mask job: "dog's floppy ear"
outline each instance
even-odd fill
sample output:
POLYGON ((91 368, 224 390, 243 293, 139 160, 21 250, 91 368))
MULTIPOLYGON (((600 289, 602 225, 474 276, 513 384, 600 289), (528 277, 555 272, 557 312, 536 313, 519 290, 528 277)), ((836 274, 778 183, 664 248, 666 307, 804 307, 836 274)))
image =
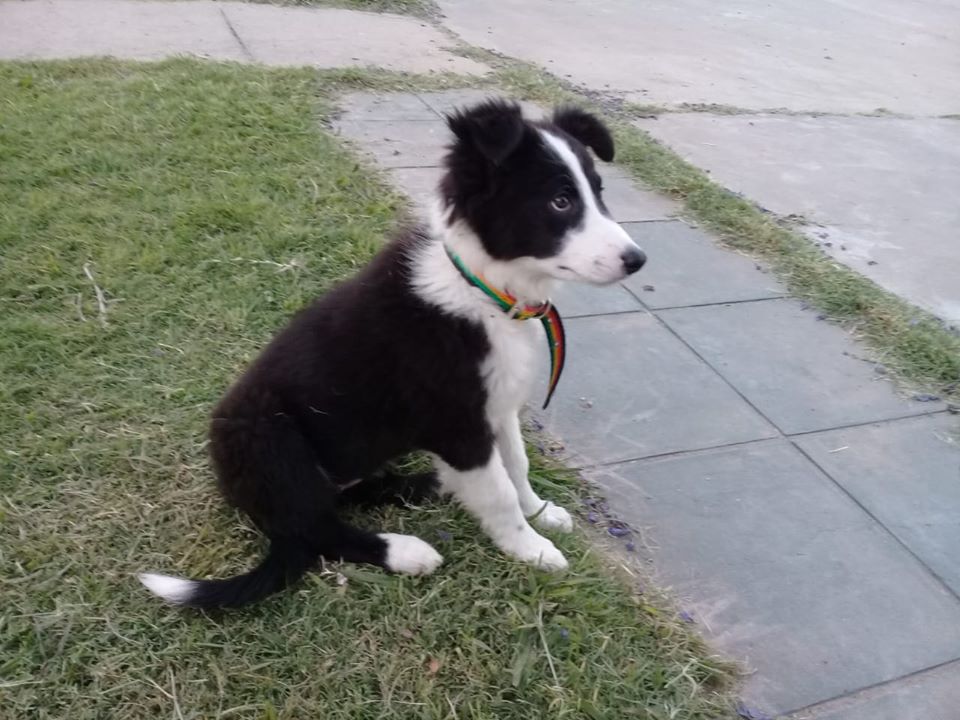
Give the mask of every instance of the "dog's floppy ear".
POLYGON ((517 148, 523 138, 524 124, 520 107, 515 103, 502 100, 489 100, 468 109, 458 111, 446 117, 448 125, 459 141, 478 150, 481 154, 494 164, 500 164, 517 148))
POLYGON ((553 124, 586 146, 592 149, 599 159, 608 162, 612 161, 614 157, 614 143, 608 128, 595 116, 577 107, 565 106, 556 109, 552 119, 553 124))

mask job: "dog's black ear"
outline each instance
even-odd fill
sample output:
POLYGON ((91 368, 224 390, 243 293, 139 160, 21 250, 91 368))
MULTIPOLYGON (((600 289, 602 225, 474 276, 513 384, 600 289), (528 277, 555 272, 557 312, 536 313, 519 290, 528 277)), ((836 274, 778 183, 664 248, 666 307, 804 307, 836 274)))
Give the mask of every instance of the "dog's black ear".
POLYGON ((594 151, 598 158, 608 163, 614 159, 614 144, 613 139, 607 127, 598 118, 584 110, 576 107, 566 106, 555 110, 552 120, 553 124, 594 151))
POLYGON ((494 164, 500 164, 517 148, 523 138, 524 123, 520 107, 515 103, 502 100, 489 100, 468 109, 458 111, 446 117, 448 125, 459 141, 473 147, 494 164))

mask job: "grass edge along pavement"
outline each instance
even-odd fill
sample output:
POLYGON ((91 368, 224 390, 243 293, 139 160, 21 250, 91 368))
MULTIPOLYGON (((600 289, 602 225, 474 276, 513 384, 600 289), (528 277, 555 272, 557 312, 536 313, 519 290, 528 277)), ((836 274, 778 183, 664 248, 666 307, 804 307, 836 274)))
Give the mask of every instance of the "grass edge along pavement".
POLYGON ((422 19, 430 20, 439 16, 440 10, 437 4, 431 0, 245 0, 259 4, 269 4, 281 6, 316 7, 328 7, 367 12, 399 14, 408 15, 422 19))
MULTIPOLYGON (((240 612, 206 615, 168 608, 140 588, 132 574, 145 568, 203 576, 227 576, 248 567, 262 553, 262 540, 216 493, 204 451, 206 414, 232 378, 295 309, 367 260, 396 219, 402 200, 316 121, 333 113, 332 94, 371 81, 361 73, 267 68, 177 60, 152 65, 98 60, 0 63, 3 122, 0 132, 0 395, 0 716, 82 720, 105 717, 356 718, 432 718, 629 717, 710 720, 731 715, 726 669, 668 606, 614 578, 611 561, 580 533, 553 537, 572 562, 568 574, 548 575, 504 558, 452 503, 384 510, 365 522, 388 531, 415 533, 436 545, 447 561, 429 578, 398 577, 360 566, 328 565, 295 588, 240 612)), ((568 505, 578 497, 575 478, 534 458, 533 482, 568 505)))
POLYGON ((471 79, 456 75, 414 76, 371 70, 330 71, 331 82, 350 89, 389 92, 475 87, 550 106, 569 102, 595 111, 607 121, 616 137, 617 163, 647 186, 682 201, 687 216, 715 234, 724 245, 764 261, 786 285, 791 294, 819 310, 823 319, 837 322, 869 345, 875 353, 876 368, 908 387, 926 388, 944 399, 960 403, 960 335, 934 315, 881 288, 871 280, 833 260, 789 224, 720 185, 630 121, 645 112, 627 103, 611 102, 603 96, 574 87, 533 66, 472 47, 458 46, 450 50, 495 68, 488 78, 471 79))
POLYGON ((616 139, 616 162, 647 186, 683 202, 686 216, 714 233, 724 245, 764 261, 792 294, 818 310, 823 320, 834 321, 867 343, 875 354, 876 368, 909 388, 925 389, 946 400, 960 403, 960 334, 939 318, 884 289, 871 280, 837 262, 782 220, 719 184, 643 130, 630 124, 632 119, 650 114, 644 107, 611 100, 603 95, 573 86, 532 65, 474 47, 455 43, 451 51, 491 66, 495 71, 483 79, 446 75, 421 80, 377 70, 334 71, 337 82, 353 88, 387 92, 476 87, 548 106, 570 103, 596 111, 609 123, 616 139))
POLYGON ((765 261, 793 295, 822 312, 822 317, 836 322, 867 343, 876 354, 877 368, 907 386, 927 388, 946 400, 960 401, 960 334, 932 314, 881 288, 878 284, 833 260, 790 226, 748 200, 724 188, 646 132, 630 124, 631 119, 643 113, 627 103, 609 102, 601 95, 577 89, 528 64, 502 58, 471 48, 467 54, 497 66, 497 82, 522 99, 549 104, 570 102, 596 110, 611 122, 617 149, 616 162, 649 187, 684 202, 686 215, 717 235, 724 245, 765 261))

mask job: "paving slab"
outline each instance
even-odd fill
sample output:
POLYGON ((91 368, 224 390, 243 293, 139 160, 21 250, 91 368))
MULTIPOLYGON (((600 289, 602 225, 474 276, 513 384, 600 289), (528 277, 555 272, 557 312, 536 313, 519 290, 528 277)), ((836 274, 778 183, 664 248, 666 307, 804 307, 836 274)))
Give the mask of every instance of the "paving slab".
POLYGON ((558 285, 553 295, 552 300, 561 313, 564 320, 589 316, 630 312, 647 312, 642 304, 625 288, 619 284, 600 287, 578 283, 563 283, 558 285))
POLYGON ((441 120, 433 122, 403 120, 391 122, 354 121, 346 114, 334 124, 342 136, 355 142, 359 150, 373 158, 377 163, 386 168, 434 167, 439 164, 449 141, 449 130, 441 120))
POLYGON ((408 93, 352 92, 344 94, 337 99, 337 105, 341 111, 340 117, 360 122, 389 123, 400 121, 418 121, 437 122, 439 117, 417 94, 408 93))
POLYGON ((805 436, 795 439, 800 447, 949 585, 955 593, 960 594, 960 417, 946 414, 845 429, 805 436))
POLYGON ((620 223, 670 219, 681 212, 682 206, 676 201, 666 196, 644 188, 639 183, 624 175, 618 167, 599 163, 597 169, 603 181, 602 197, 611 216, 620 223))
POLYGON ((913 720, 956 720, 960 706, 960 662, 955 662, 888 684, 809 710, 790 715, 790 720, 913 720))
POLYGON ((225 22, 218 3, 201 0, 177 3, 119 0, 50 0, 43 2, 0 2, 0 59, 39 59, 110 56, 140 60, 154 60, 177 55, 190 55, 221 60, 245 61, 249 59, 225 22))
POLYGON ((319 67, 376 66, 416 73, 442 71, 481 75, 490 69, 476 61, 454 55, 448 49, 452 43, 444 34, 430 24, 412 17, 329 8, 287 7, 256 3, 218 3, 222 7, 230 22, 256 61, 270 65, 310 65, 319 67))
POLYGON ((782 216, 797 215, 807 219, 806 233, 834 258, 912 302, 960 326, 960 256, 957 230, 960 222, 960 121, 947 119, 860 117, 803 117, 778 115, 720 116, 699 113, 665 115, 636 123, 694 164, 710 171, 712 179, 782 216))
MULTIPOLYGON (((565 441, 569 461, 582 466, 771 437, 776 431, 725 383, 649 313, 630 313, 567 320, 567 362, 560 384, 547 411, 535 410, 549 433, 565 441)), ((534 391, 531 402, 535 407, 544 394, 546 368, 539 375, 542 386, 534 391)))
MULTIPOLYGON (((773 715, 786 712, 960 657, 960 603, 932 575, 785 439, 616 465, 592 472, 590 477, 601 485, 618 515, 640 531, 659 584, 669 587, 712 643, 757 671, 745 679, 744 696, 750 705, 773 715)), ((925 716, 907 714, 897 720, 925 716)))
POLYGON ((719 247, 716 242, 703 232, 681 221, 663 222, 625 223, 624 227, 648 255, 649 260, 643 270, 626 281, 626 286, 642 299, 646 306, 654 309, 773 298, 783 295, 785 291, 778 281, 753 259, 719 247))
POLYGON ((450 40, 444 33, 428 23, 410 17, 328 8, 311 8, 237 2, 128 0, 0 0, 0 59, 15 59, 107 56, 145 60, 185 55, 277 65, 332 67, 380 66, 413 73, 442 72, 481 75, 490 71, 486 65, 449 52, 450 40))
POLYGON ((776 299, 756 302, 688 308, 660 311, 660 317, 757 408, 786 434, 793 434, 930 412, 945 407, 942 403, 916 401, 895 391, 891 383, 876 373, 871 364, 858 358, 867 351, 855 343, 845 330, 829 322, 817 320, 818 315, 795 300, 776 299))
POLYGON ((403 167, 390 169, 387 174, 391 184, 410 198, 418 220, 424 222, 428 220, 431 209, 431 204, 436 194, 437 187, 442 174, 442 169, 438 167, 403 167))
POLYGON ((756 109, 786 107, 795 110, 869 112, 881 107, 900 112, 936 115, 960 111, 960 63, 956 52, 960 42, 960 4, 931 0, 904 3, 897 0, 811 0, 789 3, 753 2, 716 3, 709 0, 594 0, 590 2, 557 2, 553 0, 438 0, 448 26, 469 43, 539 64, 560 76, 595 89, 621 91, 637 101, 675 105, 683 103, 719 103, 756 109))

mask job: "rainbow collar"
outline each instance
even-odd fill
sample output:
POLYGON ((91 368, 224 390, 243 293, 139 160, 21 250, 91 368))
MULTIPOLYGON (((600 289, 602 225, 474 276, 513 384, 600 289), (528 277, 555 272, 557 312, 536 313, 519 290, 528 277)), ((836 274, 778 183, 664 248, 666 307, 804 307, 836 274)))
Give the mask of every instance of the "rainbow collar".
POLYGON ((545 331, 551 358, 551 367, 549 384, 546 399, 543 405, 544 409, 548 406, 563 370, 565 358, 565 333, 560 314, 549 300, 539 305, 521 305, 518 298, 504 290, 500 290, 492 286, 481 276, 471 272, 456 253, 444 246, 447 254, 453 264, 464 278, 494 301, 499 308, 514 320, 539 319, 545 331))

